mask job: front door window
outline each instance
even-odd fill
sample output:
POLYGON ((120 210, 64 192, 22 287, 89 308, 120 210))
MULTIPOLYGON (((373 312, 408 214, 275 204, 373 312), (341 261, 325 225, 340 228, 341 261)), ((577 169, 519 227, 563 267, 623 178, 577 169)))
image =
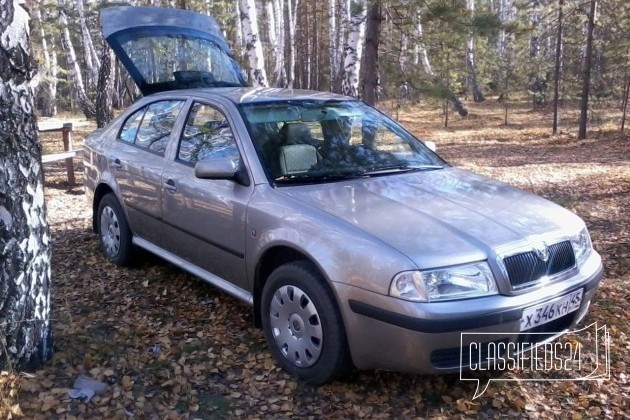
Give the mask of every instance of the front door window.
POLYGON ((185 126, 180 143, 177 158, 181 162, 192 165, 201 160, 216 158, 229 158, 233 160, 237 167, 239 160, 239 152, 232 131, 226 118, 222 113, 212 106, 200 103, 195 103, 192 107, 185 126))

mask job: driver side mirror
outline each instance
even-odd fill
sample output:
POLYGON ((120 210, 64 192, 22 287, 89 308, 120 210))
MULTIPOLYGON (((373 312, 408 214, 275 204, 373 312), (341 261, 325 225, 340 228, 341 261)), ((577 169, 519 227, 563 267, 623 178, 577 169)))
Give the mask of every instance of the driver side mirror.
POLYGON ((249 186, 249 179, 246 172, 243 168, 239 168, 237 163, 236 163, 230 158, 212 158, 210 159, 202 160, 197 162, 194 169, 196 177, 200 179, 225 180, 232 180, 246 186, 249 186))

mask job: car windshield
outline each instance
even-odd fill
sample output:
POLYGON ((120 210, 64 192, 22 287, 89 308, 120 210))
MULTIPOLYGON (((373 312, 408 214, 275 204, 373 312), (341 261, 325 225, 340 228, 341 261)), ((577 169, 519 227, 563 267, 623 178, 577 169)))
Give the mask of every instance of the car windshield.
POLYGON ((423 144, 391 119, 373 108, 359 101, 279 101, 260 103, 244 103, 239 106, 261 161, 269 177, 278 184, 324 182, 359 177, 379 176, 414 171, 441 169, 445 163, 423 144))

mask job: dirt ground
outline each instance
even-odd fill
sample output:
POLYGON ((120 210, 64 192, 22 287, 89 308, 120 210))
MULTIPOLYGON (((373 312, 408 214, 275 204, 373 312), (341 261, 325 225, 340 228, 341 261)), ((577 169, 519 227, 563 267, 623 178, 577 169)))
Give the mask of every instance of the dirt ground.
MULTIPOLYGON (((263 334, 252 326, 252 314, 247 306, 168 264, 147 255, 136 269, 120 269, 104 261, 96 237, 90 230, 91 209, 85 199, 82 184, 70 189, 65 181, 63 163, 46 165, 48 214, 53 236, 53 301, 55 352, 53 360, 34 374, 8 373, 1 377, 2 410, 30 418, 205 418, 226 417, 389 418, 428 417, 621 418, 630 416, 630 385, 626 360, 630 354, 630 216, 630 135, 618 132, 619 115, 614 108, 599 110, 588 140, 579 141, 575 138, 577 115, 573 110, 561 113, 561 134, 550 136, 551 116, 548 111, 532 111, 527 103, 511 106, 509 125, 503 125, 502 106, 492 99, 480 105, 471 105, 469 118, 452 117, 448 128, 443 128, 440 112, 412 105, 398 111, 399 120, 420 137, 436 141, 439 154, 453 165, 484 174, 544 196, 577 213, 587 222, 595 247, 604 259, 606 275, 584 325, 596 321, 609 327, 611 378, 592 381, 562 382, 492 382, 483 396, 473 400, 475 384, 459 380, 459 375, 423 376, 384 372, 354 372, 341 381, 317 388, 301 384, 277 367, 265 345, 263 334), (68 389, 81 373, 109 384, 106 392, 87 403, 68 398, 68 389)), ((80 120, 74 141, 78 144, 91 127, 80 120)), ((58 148, 52 135, 43 138, 46 151, 58 148)))

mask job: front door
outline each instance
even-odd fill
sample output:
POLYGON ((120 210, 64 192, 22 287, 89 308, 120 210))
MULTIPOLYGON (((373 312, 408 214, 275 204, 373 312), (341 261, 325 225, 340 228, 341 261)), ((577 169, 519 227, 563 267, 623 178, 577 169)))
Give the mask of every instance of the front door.
POLYGON ((246 290, 250 289, 246 280, 245 249, 247 206, 253 191, 253 186, 244 186, 234 181, 198 179, 194 174, 194 166, 197 161, 227 157, 240 162, 240 153, 231 128, 225 116, 218 108, 206 103, 194 102, 189 111, 176 153, 175 159, 167 163, 162 174, 162 184, 163 218, 167 231, 166 249, 187 259, 194 264, 246 290))

